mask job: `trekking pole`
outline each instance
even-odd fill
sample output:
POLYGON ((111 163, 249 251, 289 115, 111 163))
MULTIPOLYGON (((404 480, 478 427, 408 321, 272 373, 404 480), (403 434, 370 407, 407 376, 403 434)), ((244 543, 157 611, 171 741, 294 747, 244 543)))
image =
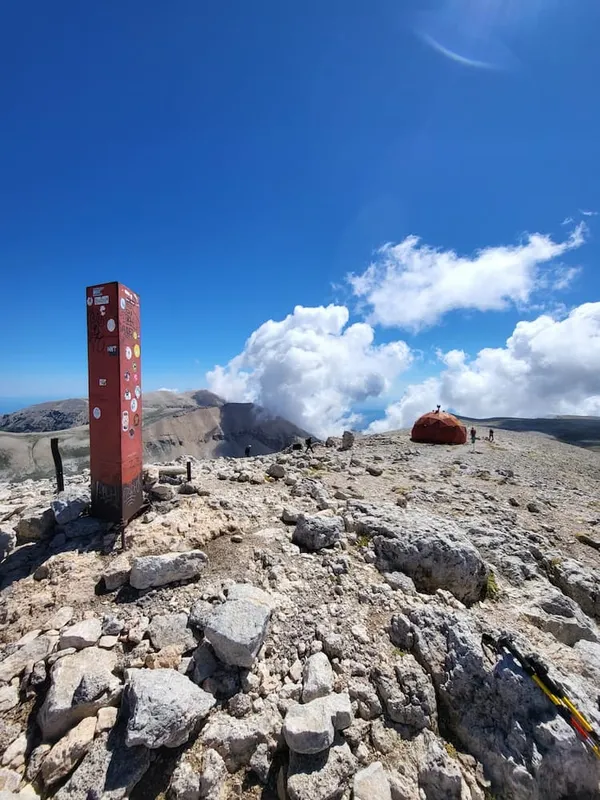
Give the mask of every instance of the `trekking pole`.
POLYGON ((600 737, 586 717, 580 712, 569 698, 566 689, 558 682, 549 677, 547 668, 535 656, 526 656, 520 652, 511 636, 506 634, 502 635, 496 640, 490 634, 484 634, 481 640, 499 654, 508 653, 518 664, 525 673, 530 676, 537 685, 554 705, 560 715, 575 731, 582 740, 599 759, 600 757, 600 737))

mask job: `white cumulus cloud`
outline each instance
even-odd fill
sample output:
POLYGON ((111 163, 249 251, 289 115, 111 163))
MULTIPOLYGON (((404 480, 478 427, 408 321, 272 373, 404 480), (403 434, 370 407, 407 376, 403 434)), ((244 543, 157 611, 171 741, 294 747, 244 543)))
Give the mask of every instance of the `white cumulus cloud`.
POLYGON ((560 266, 543 274, 541 268, 568 252, 581 246, 585 240, 586 226, 581 222, 564 242, 555 242, 549 235, 529 234, 520 245, 487 247, 470 256, 459 255, 452 250, 439 250, 422 243, 418 237, 410 236, 398 244, 388 244, 381 248, 375 261, 362 274, 347 276, 354 293, 369 311, 368 323, 395 326, 414 331, 436 324, 449 311, 460 309, 487 311, 501 311, 511 306, 527 303, 536 289, 554 283, 556 288, 564 288, 578 272, 560 266))
POLYGON ((522 321, 517 324, 505 347, 482 349, 471 361, 463 351, 455 350, 438 354, 445 367, 439 376, 408 387, 402 398, 387 408, 385 418, 372 424, 370 430, 375 432, 410 426, 420 414, 435 407, 438 402, 445 408, 451 407, 461 414, 474 417, 511 416, 531 417, 558 414, 600 415, 600 302, 583 304, 573 310, 563 320, 543 315, 532 321, 522 321))
POLYGON ((293 312, 281 321, 269 320, 259 327, 248 339, 242 352, 224 366, 217 366, 206 375, 210 390, 231 401, 252 401, 320 436, 330 435, 358 421, 352 411, 353 406, 369 398, 378 397, 388 390, 390 383, 411 363, 411 353, 406 343, 399 341, 375 346, 373 327, 363 322, 348 325, 349 313, 345 306, 331 305, 311 308, 296 306, 293 312))

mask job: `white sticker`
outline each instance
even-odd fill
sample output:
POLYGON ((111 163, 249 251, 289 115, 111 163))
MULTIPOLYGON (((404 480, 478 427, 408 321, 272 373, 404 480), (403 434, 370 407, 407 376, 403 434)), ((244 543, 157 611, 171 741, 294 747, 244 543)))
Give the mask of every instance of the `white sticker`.
POLYGON ((105 286, 98 286, 100 287, 95 287, 92 289, 94 297, 95 296, 102 295, 104 287, 105 286))
POLYGON ((100 312, 101 316, 105 316, 106 310, 105 306, 101 306, 100 308, 100 312))
POLYGON ((101 409, 98 407, 94 407, 93 412, 93 417, 96 419, 100 419, 101 415, 101 409))
POLYGON ((131 400, 131 411, 136 413, 138 406, 137 398, 136 400, 135 398, 131 400))
POLYGON ((129 427, 129 415, 128 411, 124 411, 122 414, 122 427, 123 431, 127 431, 129 427))
POLYGON ((131 399, 131 394, 130 390, 127 389, 124 394, 124 398, 126 401, 130 401, 131 399))
POLYGON ((139 385, 135 387, 135 395, 138 399, 139 398, 141 394, 141 390, 139 385))
POLYGON ((98 296, 94 298, 94 301, 95 305, 107 305, 109 302, 109 297, 107 296, 98 296))
POLYGON ((100 378, 99 381, 99 386, 104 387, 107 385, 107 380, 103 378, 100 378))
POLYGON ((131 347, 127 346, 125 351, 125 355, 127 360, 131 360, 132 356, 132 352, 131 347))
POLYGON ((87 300, 87 305, 89 306, 93 305, 93 299, 92 297, 88 297, 87 300))
POLYGON ((126 306, 126 302, 125 298, 121 298, 120 301, 120 306, 122 310, 125 310, 126 306))
POLYGON ((107 322, 107 329, 109 332, 113 332, 115 330, 116 326, 115 320, 111 318, 107 322))

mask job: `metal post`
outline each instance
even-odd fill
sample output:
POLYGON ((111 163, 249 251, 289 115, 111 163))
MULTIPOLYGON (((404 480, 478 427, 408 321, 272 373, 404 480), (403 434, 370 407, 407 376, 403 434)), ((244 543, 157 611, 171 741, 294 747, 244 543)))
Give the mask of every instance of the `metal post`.
POLYGON ((191 461, 187 461, 186 465, 187 471, 187 481, 191 483, 192 477, 192 466, 191 461))
POLYGON ((57 493, 60 493, 64 491, 64 480, 62 460, 59 450, 58 444, 59 440, 58 438, 51 438, 51 449, 55 467, 57 487, 57 493))

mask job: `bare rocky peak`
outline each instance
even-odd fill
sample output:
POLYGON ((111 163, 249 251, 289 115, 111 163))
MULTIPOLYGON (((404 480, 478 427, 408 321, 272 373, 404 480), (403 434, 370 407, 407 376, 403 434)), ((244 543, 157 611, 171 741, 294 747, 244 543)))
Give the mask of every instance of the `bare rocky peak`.
MULTIPOLYGON (((291 800, 589 800, 600 796, 600 760, 512 656, 489 645, 507 632, 524 654, 536 654, 596 732, 600 727, 599 455, 538 434, 496 431, 496 441, 463 446, 414 446, 406 431, 335 441, 313 453, 295 451, 237 459, 194 460, 192 483, 176 472, 186 459, 145 467, 144 482, 150 509, 126 528, 124 553, 117 532, 88 516, 89 473, 68 478, 68 494, 56 499, 50 480, 0 483, 0 779, 13 796, 87 800, 91 797, 220 800, 264 797, 291 800)), ((235 424, 244 425, 248 411, 235 408, 235 424)))

